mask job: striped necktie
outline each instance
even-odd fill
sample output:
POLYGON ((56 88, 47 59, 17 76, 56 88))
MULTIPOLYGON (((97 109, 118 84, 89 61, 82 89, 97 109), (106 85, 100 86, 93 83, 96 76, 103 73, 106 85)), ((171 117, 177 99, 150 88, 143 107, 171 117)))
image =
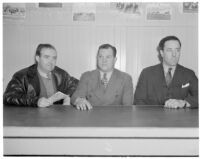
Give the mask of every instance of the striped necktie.
POLYGON ((103 75, 102 81, 101 79, 103 86, 104 84, 105 89, 106 88, 108 84, 108 80, 107 75, 105 72, 103 75))
POLYGON ((50 80, 52 79, 51 72, 47 73, 47 79, 50 80))
POLYGON ((169 68, 165 78, 166 79, 166 83, 168 87, 169 86, 172 80, 172 73, 171 75, 172 68, 169 68))

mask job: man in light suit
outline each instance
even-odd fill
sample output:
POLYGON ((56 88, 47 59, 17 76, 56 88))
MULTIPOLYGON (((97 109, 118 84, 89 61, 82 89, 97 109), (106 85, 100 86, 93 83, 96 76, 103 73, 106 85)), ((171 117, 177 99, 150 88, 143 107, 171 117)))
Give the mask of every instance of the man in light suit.
POLYGON ((167 108, 177 108, 194 107, 198 107, 198 79, 193 71, 178 64, 179 58, 180 58, 181 44, 180 40, 174 36, 167 36, 160 41, 159 46, 159 51, 161 58, 162 63, 157 65, 145 68, 142 72, 139 78, 135 93, 134 100, 134 104, 139 105, 163 105, 167 108))
POLYGON ((104 44, 99 47, 97 55, 97 69, 90 71, 86 72, 81 76, 80 81, 76 90, 72 96, 71 100, 72 104, 76 106, 77 109, 82 110, 92 109, 93 106, 123 105, 132 105, 133 103, 133 89, 132 80, 131 76, 114 68, 117 58, 116 59, 116 54, 117 52, 115 47, 109 44, 104 44))

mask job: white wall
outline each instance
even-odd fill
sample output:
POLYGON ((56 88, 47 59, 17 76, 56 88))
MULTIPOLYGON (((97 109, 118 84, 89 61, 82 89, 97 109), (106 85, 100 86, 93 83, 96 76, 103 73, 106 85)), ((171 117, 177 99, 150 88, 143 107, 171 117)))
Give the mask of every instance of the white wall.
POLYGON ((172 11, 172 16, 171 20, 162 20, 158 21, 154 20, 148 21, 145 17, 145 11, 146 3, 142 4, 143 13, 141 17, 135 18, 129 14, 125 15, 110 11, 109 3, 96 3, 96 17, 95 22, 72 22, 72 4, 68 3, 64 4, 63 8, 37 8, 35 4, 30 4, 30 3, 26 5, 26 17, 19 19, 3 18, 3 81, 4 89, 14 73, 19 70, 32 64, 34 60, 35 49, 39 43, 50 43, 54 45, 58 52, 58 56, 57 65, 63 68, 78 79, 83 72, 84 72, 95 68, 96 60, 96 53, 99 45, 105 43, 109 43, 116 46, 118 52, 117 55, 118 60, 116 66, 118 68, 132 75, 134 87, 136 85, 139 74, 143 68, 158 63, 157 53, 156 48, 161 38, 168 35, 175 35, 179 37, 182 42, 182 53, 180 61, 181 64, 194 70, 197 75, 198 71, 198 14, 194 13, 181 13, 179 10, 181 3, 171 3, 172 11))

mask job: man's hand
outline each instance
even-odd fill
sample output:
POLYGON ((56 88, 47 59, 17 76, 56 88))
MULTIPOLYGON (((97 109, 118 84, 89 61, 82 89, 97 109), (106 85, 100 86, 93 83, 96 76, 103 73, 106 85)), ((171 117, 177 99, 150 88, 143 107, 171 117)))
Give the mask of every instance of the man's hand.
POLYGON ((63 102, 63 105, 70 105, 70 97, 67 95, 66 95, 63 102))
POLYGON ((77 98, 75 102, 75 105, 78 110, 88 110, 92 109, 92 105, 84 98, 77 98))
POLYGON ((188 104, 185 100, 171 99, 168 99, 170 100, 165 101, 165 103, 164 107, 167 108, 176 108, 174 109, 181 108, 185 108, 183 107, 188 106, 189 102, 188 104))
POLYGON ((38 107, 47 107, 53 104, 52 101, 44 97, 41 97, 38 101, 37 103, 38 107))

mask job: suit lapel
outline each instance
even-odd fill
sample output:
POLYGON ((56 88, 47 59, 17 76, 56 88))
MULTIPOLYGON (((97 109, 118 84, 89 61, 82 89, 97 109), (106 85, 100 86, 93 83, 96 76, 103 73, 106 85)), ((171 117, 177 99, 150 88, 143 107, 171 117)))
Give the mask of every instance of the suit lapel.
POLYGON ((162 86, 167 86, 165 78, 164 69, 162 63, 159 65, 158 64, 158 69, 156 73, 155 71, 155 75, 158 74, 158 76, 157 81, 158 79, 157 83, 161 83, 162 86))
POLYGON ((153 86, 149 86, 149 88, 152 88, 151 92, 154 94, 150 95, 159 103, 163 103, 163 99, 165 98, 165 88, 167 88, 167 86, 165 78, 164 71, 162 63, 158 65, 157 65, 156 69, 155 69, 151 79, 153 80, 153 86))
POLYGON ((104 87, 101 83, 100 73, 98 69, 97 68, 92 76, 92 81, 94 82, 95 86, 94 92, 93 92, 98 99, 99 97, 100 101, 104 95, 104 90, 105 92, 104 87))
POLYGON ((174 73, 172 81, 170 85, 170 87, 172 87, 176 86, 180 84, 181 79, 180 79, 182 75, 182 70, 180 66, 178 65, 177 64, 176 69, 174 73))
POLYGON ((119 85, 119 82, 118 78, 119 80, 118 76, 117 78, 118 74, 116 69, 114 69, 108 84, 106 90, 105 95, 106 97, 110 97, 110 95, 114 94, 116 90, 116 86, 119 85))

